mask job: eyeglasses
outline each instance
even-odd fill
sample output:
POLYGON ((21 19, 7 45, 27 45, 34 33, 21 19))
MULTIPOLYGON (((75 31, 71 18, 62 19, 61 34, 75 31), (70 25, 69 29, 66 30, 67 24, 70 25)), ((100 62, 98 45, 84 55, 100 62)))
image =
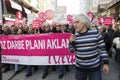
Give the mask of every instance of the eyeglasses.
POLYGON ((58 26, 62 26, 60 25, 55 25, 58 26))
POLYGON ((51 27, 49 26, 43 26, 46 27, 51 27))
POLYGON ((58 26, 67 26, 65 25, 55 25, 58 26))

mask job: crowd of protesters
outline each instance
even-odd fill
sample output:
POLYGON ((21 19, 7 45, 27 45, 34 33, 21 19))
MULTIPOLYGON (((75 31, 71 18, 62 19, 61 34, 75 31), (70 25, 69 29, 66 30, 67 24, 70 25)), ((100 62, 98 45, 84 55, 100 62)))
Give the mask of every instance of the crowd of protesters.
POLYGON ((106 26, 102 25, 97 27, 98 29, 101 33, 103 37, 106 47, 107 52, 109 56, 109 57, 114 58, 114 60, 119 63, 120 63, 120 52, 118 48, 117 50, 117 45, 119 45, 119 41, 118 39, 118 43, 114 44, 114 39, 120 37, 120 33, 119 35, 120 29, 120 21, 117 21, 116 23, 110 26, 106 26))
MULTIPOLYGON (((27 26, 23 26, 19 27, 13 25, 9 27, 10 26, 0 26, 0 35, 21 35, 25 34, 23 35, 36 34, 41 34, 56 33, 63 33, 70 32, 74 29, 70 29, 74 27, 70 25, 70 28, 69 25, 67 23, 63 22, 58 22, 54 25, 51 26, 50 24, 45 22, 45 23, 42 24, 41 28, 36 30, 34 29, 33 29, 32 25, 27 26)), ((69 67, 68 65, 65 66, 61 65, 59 66, 58 67, 59 72, 58 74, 58 78, 62 78, 63 77, 65 72, 64 71, 70 72, 69 67)), ((57 67, 55 66, 47 66, 47 64, 44 68, 43 76, 42 77, 43 79, 46 78, 49 72, 49 68, 51 67, 53 71, 55 71, 57 67)), ((10 70, 10 64, 3 63, 2 66, 2 73, 6 72, 10 70)), ((25 76, 27 76, 27 77, 32 75, 32 66, 30 65, 26 65, 27 67, 27 72, 25 76)), ((19 73, 21 65, 15 64, 15 74, 19 73)), ((38 66, 33 66, 34 70, 35 71, 39 70, 38 69, 38 66)))
MULTIPOLYGON (((66 24, 68 23, 66 22, 59 22, 59 21, 54 24, 55 25, 49 25, 51 24, 44 22, 46 23, 43 23, 41 27, 39 29, 35 30, 33 29, 32 25, 27 26, 23 26, 19 27, 13 25, 9 27, 7 26, 0 26, 0 35, 19 35, 28 34, 26 35, 33 34, 41 34, 58 33, 71 33, 75 34, 79 39, 79 34, 77 32, 76 33, 77 29, 76 25, 80 22, 82 23, 79 24, 83 24, 84 22, 84 21, 82 22, 82 18, 78 17, 80 16, 78 14, 75 19, 77 21, 74 21, 73 25, 66 24), (75 30, 74 32, 75 27, 76 29, 76 32, 75 30)), ((120 22, 116 22, 116 24, 112 26, 107 26, 101 25, 97 26, 95 25, 93 26, 92 24, 91 28, 87 28, 85 29, 92 30, 89 33, 92 31, 93 31, 94 34, 96 30, 96 35, 99 35, 99 31, 101 36, 104 39, 106 51, 108 51, 105 53, 108 53, 109 57, 112 57, 112 49, 114 48, 116 52, 115 59, 115 61, 120 63, 120 50, 116 48, 116 47, 113 43, 113 39, 117 37, 120 37, 120 22), (95 31, 90 29, 92 28, 96 29, 95 31), (98 34, 97 32, 98 30, 98 34)), ((58 78, 62 79, 65 73, 65 71, 69 72, 70 71, 69 69, 69 65, 59 65, 58 67, 59 69, 58 78)), ((56 70, 56 66, 47 66, 47 64, 44 68, 44 71, 42 77, 43 79, 46 78, 49 73, 49 68, 52 68, 53 71, 56 70)), ((77 70, 77 74, 79 74, 82 68, 77 68, 83 66, 85 65, 83 65, 79 62, 83 60, 80 60, 84 58, 79 57, 79 55, 76 57, 78 58, 77 61, 78 61, 76 69, 77 70)), ((10 64, 3 63, 2 66, 2 72, 8 72, 6 71, 10 70, 10 64)), ((28 76, 27 77, 32 75, 32 66, 30 65, 26 65, 27 67, 26 75, 24 76, 28 76)), ((15 64, 15 72, 18 73, 19 71, 19 66, 21 65, 15 64)), ((71 46, 75 45, 72 41, 72 40, 71 38, 71 43, 73 43, 69 46, 71 47, 70 50, 71 52, 73 49, 71 46)), ((38 70, 38 66, 34 66, 34 69, 35 71, 38 70)), ((76 75, 77 79, 79 80, 80 76, 82 79, 82 76, 76 75)), ((105 64, 109 64, 108 60, 104 61, 105 64)), ((98 67, 96 68, 97 70, 99 66, 97 64, 95 66, 94 64, 94 68, 96 66, 98 67)), ((79 47, 79 44, 78 46, 77 44, 74 48, 79 49, 75 47, 79 47)), ((86 35, 82 34, 80 35, 84 36, 86 35)), ((83 33, 87 34, 87 30, 86 32, 83 33)), ((79 51, 80 50, 76 51, 79 52, 79 51)), ((101 55, 104 57, 103 55, 105 54, 101 55)), ((88 27, 91 25, 87 26, 88 27)), ((87 71, 86 69, 85 72, 87 71)), ((101 45, 103 45, 102 43, 101 45)), ((80 53, 82 53, 81 51, 80 53)), ((74 39, 74 36, 73 37, 74 39)), ((77 39, 76 40, 77 42, 77 39)), ((82 51, 81 49, 83 48, 80 49, 82 51)), ((82 73, 83 75, 83 72, 82 73)))

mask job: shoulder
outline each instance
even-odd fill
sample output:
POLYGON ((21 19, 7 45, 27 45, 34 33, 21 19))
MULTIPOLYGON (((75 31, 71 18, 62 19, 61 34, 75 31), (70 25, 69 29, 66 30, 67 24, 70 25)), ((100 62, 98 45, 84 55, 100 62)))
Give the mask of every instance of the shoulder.
POLYGON ((89 29, 88 33, 93 34, 98 34, 99 32, 99 30, 97 29, 92 28, 90 29, 89 29))

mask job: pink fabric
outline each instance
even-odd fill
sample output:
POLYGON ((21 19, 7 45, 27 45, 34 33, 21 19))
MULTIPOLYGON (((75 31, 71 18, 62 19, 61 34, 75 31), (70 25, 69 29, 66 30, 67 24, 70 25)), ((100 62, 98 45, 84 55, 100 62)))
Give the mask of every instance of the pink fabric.
POLYGON ((68 49, 69 38, 71 34, 69 33, 57 33, 55 34, 42 34, 36 35, 38 34, 34 35, 27 35, 17 36, 19 35, 15 36, 0 36, 0 43, 2 47, 2 54, 5 55, 10 55, 25 56, 50 56, 61 55, 59 56, 70 54, 69 50, 68 49))

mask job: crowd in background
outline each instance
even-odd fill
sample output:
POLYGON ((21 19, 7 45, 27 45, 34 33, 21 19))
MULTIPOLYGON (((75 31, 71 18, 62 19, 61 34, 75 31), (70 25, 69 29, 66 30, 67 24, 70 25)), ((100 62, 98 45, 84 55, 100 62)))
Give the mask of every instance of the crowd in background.
MULTIPOLYGON (((56 33, 62 33, 71 32, 75 29, 73 29, 73 25, 68 25, 67 23, 63 22, 57 22, 57 23, 51 26, 49 23, 43 23, 41 27, 38 29, 33 29, 32 25, 27 26, 23 26, 19 27, 12 25, 11 27, 5 26, 0 26, 0 35, 21 35, 36 34, 41 34, 56 33)), ((62 78, 64 75, 65 71, 70 72, 69 67, 67 64, 66 66, 60 65, 59 67, 58 65, 59 73, 58 78, 62 78), (65 70, 64 69, 65 67, 65 70)), ((6 72, 6 71, 10 70, 10 64, 7 64, 3 63, 2 66, 3 70, 2 68, 2 72, 6 72)), ((45 66, 44 69, 45 67, 42 78, 44 78, 42 79, 46 78, 49 72, 49 68, 50 66, 45 66)), ((32 74, 32 66, 28 65, 27 66, 27 72, 25 76, 31 76, 32 74)), ((17 64, 15 64, 15 74, 19 73, 21 66, 17 64)), ((34 71, 37 71, 38 70, 38 66, 34 66, 34 71)), ((56 66, 51 66, 52 68, 53 72, 54 71, 56 70, 56 66)))
MULTIPOLYGON (((23 35, 28 34, 26 35, 31 34, 41 34, 56 33, 74 33, 74 26, 72 25, 70 25, 65 22, 57 22, 53 25, 48 24, 50 23, 43 23, 41 27, 40 28, 36 30, 32 28, 32 25, 27 26, 23 26, 19 27, 13 25, 9 27, 7 26, 1 26, 0 24, 0 35, 21 35, 25 34, 23 35)), ((96 26, 95 24, 93 25, 92 23, 92 28, 94 28, 98 29, 101 33, 102 37, 103 36, 105 43, 107 52, 108 52, 109 57, 111 57, 112 59, 113 55, 112 57, 113 47, 116 53, 115 56, 115 61, 120 63, 120 50, 116 48, 116 47, 113 43, 113 39, 117 37, 120 37, 120 22, 117 22, 113 25, 109 26, 105 26, 101 24, 102 25, 96 26)), ((69 69, 69 65, 63 66, 64 65, 60 65, 58 66, 57 66, 59 69, 58 78, 62 78, 64 75, 65 71, 69 72, 70 71, 69 69)), ((55 69, 56 71, 56 66, 49 66, 45 66, 44 69, 43 75, 42 77, 43 79, 46 78, 49 72, 49 68, 52 67, 53 72, 55 69)), ((2 66, 2 72, 6 72, 6 71, 10 70, 10 64, 3 63, 2 66)), ((27 66, 26 76, 31 76, 32 74, 32 66, 28 65, 27 66)), ((19 71, 19 66, 21 65, 15 64, 15 72, 18 73, 19 71)), ((34 69, 35 71, 38 70, 38 66, 34 66, 34 69)))

